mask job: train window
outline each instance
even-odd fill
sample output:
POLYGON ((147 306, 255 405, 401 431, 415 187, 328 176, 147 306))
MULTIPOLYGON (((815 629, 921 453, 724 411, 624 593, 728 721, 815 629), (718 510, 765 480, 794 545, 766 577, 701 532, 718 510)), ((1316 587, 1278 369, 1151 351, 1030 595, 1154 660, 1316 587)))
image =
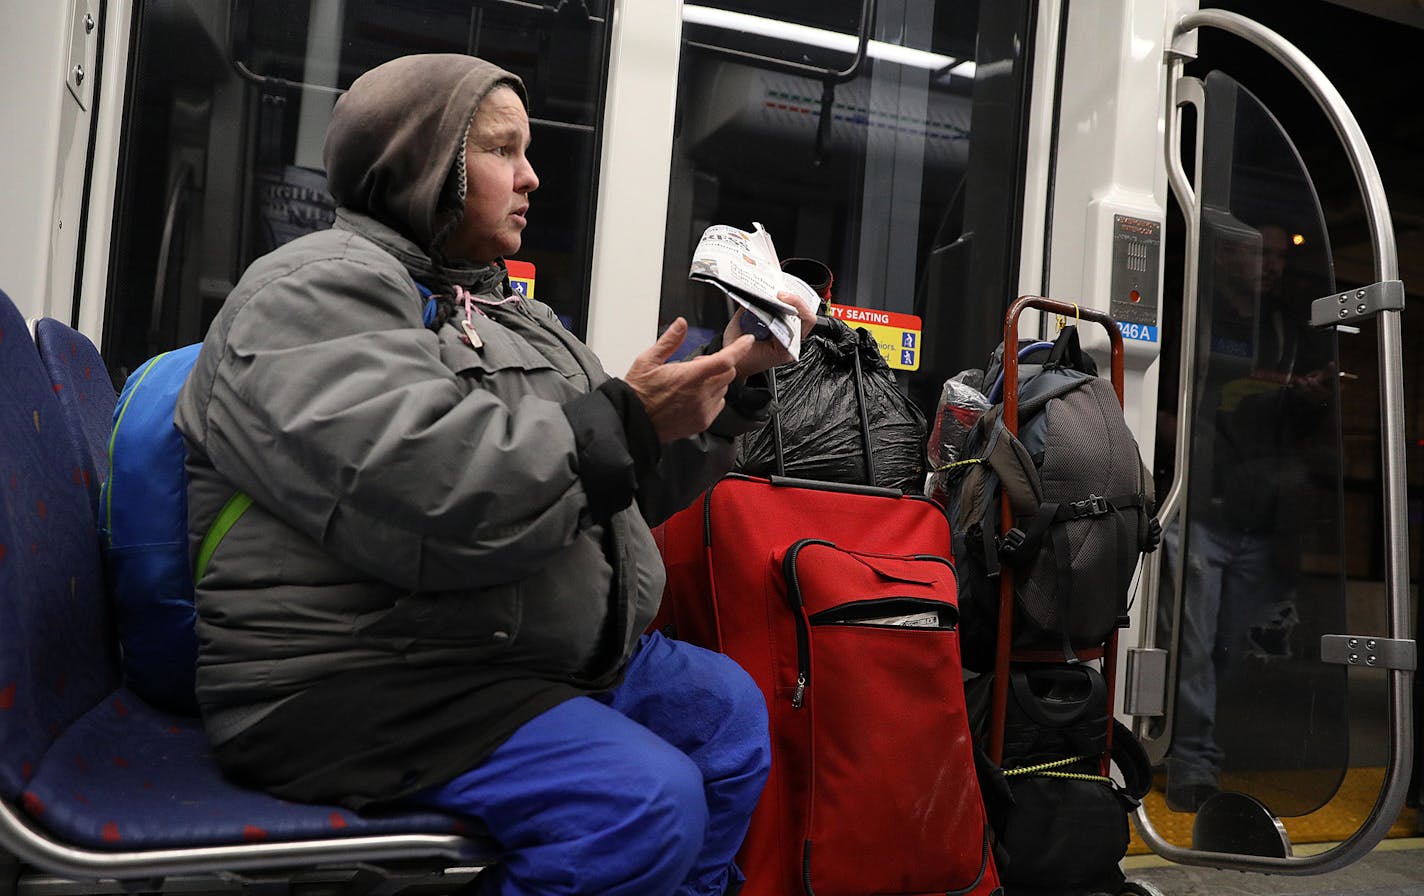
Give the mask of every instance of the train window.
POLYGON ((1031 4, 978 0, 941 0, 925 3, 854 0, 699 0, 683 4, 684 36, 663 277, 661 324, 684 315, 705 340, 726 324, 726 300, 688 283, 688 268, 697 240, 709 224, 765 225, 782 257, 810 258, 831 268, 833 303, 884 311, 892 329, 921 317, 923 333, 875 332, 879 341, 911 348, 890 358, 921 407, 931 407, 945 378, 963 367, 979 366, 999 337, 1004 312, 1016 284, 1017 236, 1022 179, 1022 143, 1031 4))
POLYGON ((135 5, 134 44, 109 283, 104 353, 118 382, 143 359, 161 350, 198 340, 243 269, 258 256, 303 233, 328 226, 334 213, 320 161, 324 130, 336 98, 364 71, 402 54, 434 52, 467 53, 485 58, 523 77, 530 97, 531 160, 543 178, 519 259, 535 265, 535 291, 580 335, 585 325, 597 180, 597 152, 607 68, 607 25, 611 0, 550 4, 517 0, 314 0, 303 4, 280 0, 149 0, 135 5))
MULTIPOLYGON (((1345 614, 1339 345, 1334 331, 1309 328, 1309 303, 1336 290, 1329 233, 1312 176, 1279 120, 1250 90, 1218 70, 1204 78, 1200 195, 1202 210, 1193 406, 1180 408, 1177 374, 1181 345, 1173 336, 1164 345, 1163 383, 1159 395, 1159 427, 1170 443, 1181 426, 1192 435, 1184 512, 1165 534, 1163 595, 1180 588, 1175 699, 1166 780, 1166 802, 1174 811, 1192 811, 1219 789, 1251 795, 1280 817, 1306 816, 1327 802, 1339 788, 1350 752, 1347 668, 1320 662, 1320 636, 1350 629, 1345 614)), ((1180 309, 1167 311, 1167 319, 1180 319, 1180 309)))

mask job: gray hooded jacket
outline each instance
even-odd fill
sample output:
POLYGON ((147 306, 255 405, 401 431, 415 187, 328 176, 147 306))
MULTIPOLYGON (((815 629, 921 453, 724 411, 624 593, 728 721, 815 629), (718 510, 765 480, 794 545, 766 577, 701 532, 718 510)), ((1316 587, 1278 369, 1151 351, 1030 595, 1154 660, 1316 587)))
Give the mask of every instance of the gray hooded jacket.
POLYGON ((473 317, 481 348, 462 342, 457 318, 434 332, 424 326, 417 281, 438 291, 456 283, 491 297, 510 294, 501 267, 445 263, 436 248, 461 216, 464 135, 480 99, 500 82, 522 89, 513 76, 470 56, 440 55, 398 59, 363 76, 337 104, 325 151, 331 189, 340 206, 335 227, 297 240, 256 261, 243 275, 209 332, 174 417, 189 446, 190 533, 195 549, 225 502, 239 489, 255 500, 215 551, 198 586, 198 697, 220 761, 231 775, 289 798, 363 804, 442 782, 477 763, 524 721, 563 699, 612 686, 657 606, 665 576, 648 527, 689 502, 731 464, 731 436, 756 422, 733 407, 704 435, 659 447, 642 406, 542 304, 526 300, 488 308, 473 317))

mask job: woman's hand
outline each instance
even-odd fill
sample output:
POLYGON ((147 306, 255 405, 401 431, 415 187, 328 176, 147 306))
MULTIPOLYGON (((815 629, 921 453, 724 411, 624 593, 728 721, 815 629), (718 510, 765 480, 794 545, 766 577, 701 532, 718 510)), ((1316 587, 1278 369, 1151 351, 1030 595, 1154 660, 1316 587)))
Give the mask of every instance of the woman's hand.
POLYGON ((664 332, 655 343, 636 358, 624 379, 641 400, 661 441, 667 443, 704 432, 724 407, 727 388, 756 344, 751 336, 743 335, 730 341, 718 352, 673 364, 665 363, 682 343, 687 331, 687 322, 679 316, 664 332))
MULTIPOLYGON (((772 337, 759 341, 755 341, 750 351, 737 368, 737 378, 743 380, 750 376, 776 366, 789 363, 795 360, 787 350, 772 337)), ((778 292, 777 299, 796 308, 803 340, 816 323, 815 310, 806 302, 791 292, 778 292)), ((736 340, 743 337, 742 319, 751 312, 739 306, 725 330, 723 336, 724 344, 730 346, 736 340)))

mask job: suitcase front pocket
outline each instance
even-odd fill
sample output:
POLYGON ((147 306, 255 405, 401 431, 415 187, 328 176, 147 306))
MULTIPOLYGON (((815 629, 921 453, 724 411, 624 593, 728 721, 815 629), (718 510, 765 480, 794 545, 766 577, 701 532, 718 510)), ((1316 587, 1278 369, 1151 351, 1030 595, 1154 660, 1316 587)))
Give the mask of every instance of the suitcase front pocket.
POLYGON ((823 540, 802 540, 787 550, 782 560, 788 604, 797 626, 797 683, 790 704, 779 700, 775 714, 799 716, 795 729, 805 732, 809 754, 794 773, 805 776, 800 792, 806 795, 801 877, 807 894, 944 893, 970 889, 986 868, 983 815, 973 766, 958 658, 954 570, 947 560, 938 557, 881 555, 847 551, 823 540))

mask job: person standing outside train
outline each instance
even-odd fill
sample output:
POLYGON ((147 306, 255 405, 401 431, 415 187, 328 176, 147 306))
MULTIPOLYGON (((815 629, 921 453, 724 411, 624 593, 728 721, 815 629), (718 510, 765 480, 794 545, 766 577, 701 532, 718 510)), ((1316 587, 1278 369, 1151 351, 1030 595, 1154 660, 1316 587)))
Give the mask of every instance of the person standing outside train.
POLYGON ((330 190, 339 205, 335 227, 292 242, 250 265, 211 328, 175 416, 189 446, 190 520, 200 534, 237 489, 255 502, 223 539, 198 586, 198 696, 217 758, 229 776, 285 798, 362 807, 402 803, 475 816, 502 848, 500 862, 480 880, 483 893, 715 894, 735 890, 741 878, 732 862, 767 774, 769 748, 764 701, 749 677, 725 657, 644 632, 660 599, 665 575, 649 527, 687 504, 732 464, 733 437, 766 417, 768 396, 746 380, 791 357, 780 346, 741 335, 734 317, 720 351, 666 364, 687 330, 679 319, 616 380, 544 305, 513 293, 500 259, 519 250, 537 177, 526 155, 530 139, 524 87, 516 76, 471 56, 437 54, 397 58, 362 75, 335 105, 324 153, 330 190))
MULTIPOLYGON (((1166 533, 1164 575, 1185 573, 1178 647, 1178 687, 1171 747, 1167 756, 1166 802, 1176 811, 1194 811, 1221 789, 1220 774, 1227 758, 1216 733, 1220 697, 1251 656, 1266 662, 1290 656, 1296 622, 1301 529, 1308 497, 1307 454, 1318 430, 1328 422, 1335 370, 1327 339, 1308 327, 1310 293, 1289 279, 1290 233, 1282 226, 1269 222, 1249 231, 1253 238, 1219 238, 1211 270, 1208 314, 1201 317, 1199 396, 1186 509, 1186 544, 1182 544, 1180 524, 1174 523, 1166 533)), ((1166 430, 1175 439, 1173 414, 1166 430)))

